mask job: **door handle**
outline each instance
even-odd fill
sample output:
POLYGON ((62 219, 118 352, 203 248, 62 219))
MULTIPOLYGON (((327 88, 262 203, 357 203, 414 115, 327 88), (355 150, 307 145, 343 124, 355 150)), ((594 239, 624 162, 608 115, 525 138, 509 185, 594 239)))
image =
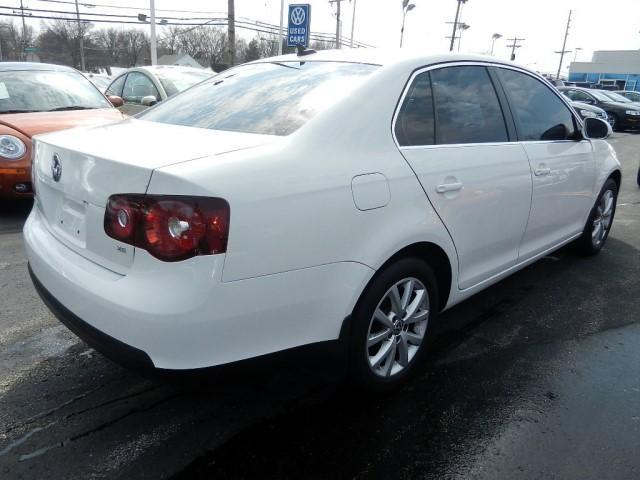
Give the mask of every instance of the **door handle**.
POLYGON ((462 189, 463 184, 459 182, 454 182, 456 183, 441 184, 436 186, 436 192, 439 193, 444 193, 453 191, 457 191, 462 189))
POLYGON ((541 167, 543 168, 538 168, 534 170, 534 175, 537 176, 543 176, 548 175, 551 173, 551 169, 547 167, 541 167))

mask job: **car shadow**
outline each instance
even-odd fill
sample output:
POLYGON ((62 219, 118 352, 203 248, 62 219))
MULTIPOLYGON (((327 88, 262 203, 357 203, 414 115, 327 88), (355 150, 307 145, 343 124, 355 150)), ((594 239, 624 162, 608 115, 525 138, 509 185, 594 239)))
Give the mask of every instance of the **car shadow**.
POLYGON ((442 315, 433 326, 428 358, 414 379, 395 395, 365 397, 354 393, 342 381, 345 365, 292 363, 212 377, 177 376, 168 381, 152 380, 120 368, 80 342, 13 378, 5 379, 1 403, 0 471, 5 478, 36 477, 68 478, 86 476, 88 472, 113 478, 253 478, 314 478, 394 475, 392 464, 405 459, 400 440, 418 447, 427 473, 443 477, 470 433, 488 435, 500 426, 500 417, 517 401, 522 401, 542 374, 533 364, 526 374, 512 372, 513 365, 523 361, 527 348, 573 340, 634 321, 625 312, 636 312, 634 319, 640 318, 636 302, 620 300, 618 292, 640 290, 638 267, 627 260, 638 256, 636 248, 612 237, 600 256, 584 259, 565 248, 484 291, 442 315))
POLYGON ((33 200, 28 198, 24 199, 8 199, 4 198, 0 200, 0 233, 13 233, 21 230, 33 205, 33 200))

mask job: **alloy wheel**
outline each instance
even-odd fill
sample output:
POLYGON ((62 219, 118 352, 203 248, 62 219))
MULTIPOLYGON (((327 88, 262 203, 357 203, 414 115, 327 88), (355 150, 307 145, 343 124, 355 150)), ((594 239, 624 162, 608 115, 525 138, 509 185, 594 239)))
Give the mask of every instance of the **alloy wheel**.
POLYGON ((378 304, 371 318, 368 330, 366 349, 368 364, 373 373, 381 377, 391 377, 403 371, 414 358, 424 339, 429 318, 429 296, 425 285, 418 279, 411 277, 396 282, 392 287, 388 289, 378 304))
POLYGON ((611 224, 613 211, 615 202, 615 197, 613 191, 609 190, 606 190, 601 197, 596 207, 596 211, 592 231, 592 242, 595 247, 599 247, 605 239, 611 224))

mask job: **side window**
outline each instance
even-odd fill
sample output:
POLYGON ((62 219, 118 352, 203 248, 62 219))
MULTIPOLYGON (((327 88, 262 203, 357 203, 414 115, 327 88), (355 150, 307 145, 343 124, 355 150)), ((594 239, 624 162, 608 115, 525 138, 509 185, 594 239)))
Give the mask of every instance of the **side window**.
POLYGON ((498 69, 501 80, 509 98, 519 130, 520 140, 526 141, 545 140, 563 140, 575 138, 576 132, 576 127, 573 115, 564 102, 545 85, 537 79, 520 72, 504 69, 498 69))
POLYGON ((122 96, 122 91, 126 76, 126 74, 119 77, 111 83, 105 92, 105 95, 109 95, 122 96))
POLYGON ((431 72, 431 78, 436 116, 436 144, 454 144, 504 142, 508 141, 508 137, 506 125, 497 95, 490 77, 485 67, 477 66, 462 66, 437 69, 431 72))
POLYGON ((570 90, 568 95, 571 100, 581 102, 592 103, 593 101, 591 97, 587 94, 581 91, 575 90, 570 90))
POLYGON ((435 128, 432 93, 430 77, 427 71, 416 76, 407 93, 397 117, 395 125, 395 132, 397 140, 401 146, 410 146, 433 145, 435 136, 435 128))
POLYGON ((132 72, 128 74, 124 88, 122 97, 125 103, 140 104, 143 98, 147 96, 153 96, 159 100, 160 96, 156 88, 150 79, 146 75, 139 72, 132 72))

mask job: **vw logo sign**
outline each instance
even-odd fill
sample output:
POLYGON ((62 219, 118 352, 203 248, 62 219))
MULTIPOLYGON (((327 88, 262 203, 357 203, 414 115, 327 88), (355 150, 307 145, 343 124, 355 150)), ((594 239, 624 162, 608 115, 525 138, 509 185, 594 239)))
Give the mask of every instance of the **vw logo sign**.
POLYGON ((295 7, 291 12, 291 22, 295 25, 300 25, 304 23, 305 19, 305 11, 304 9, 300 7, 295 7))
POLYGON ((51 168, 52 177, 55 182, 59 182, 62 172, 62 164, 58 155, 59 154, 54 154, 52 159, 51 168))

